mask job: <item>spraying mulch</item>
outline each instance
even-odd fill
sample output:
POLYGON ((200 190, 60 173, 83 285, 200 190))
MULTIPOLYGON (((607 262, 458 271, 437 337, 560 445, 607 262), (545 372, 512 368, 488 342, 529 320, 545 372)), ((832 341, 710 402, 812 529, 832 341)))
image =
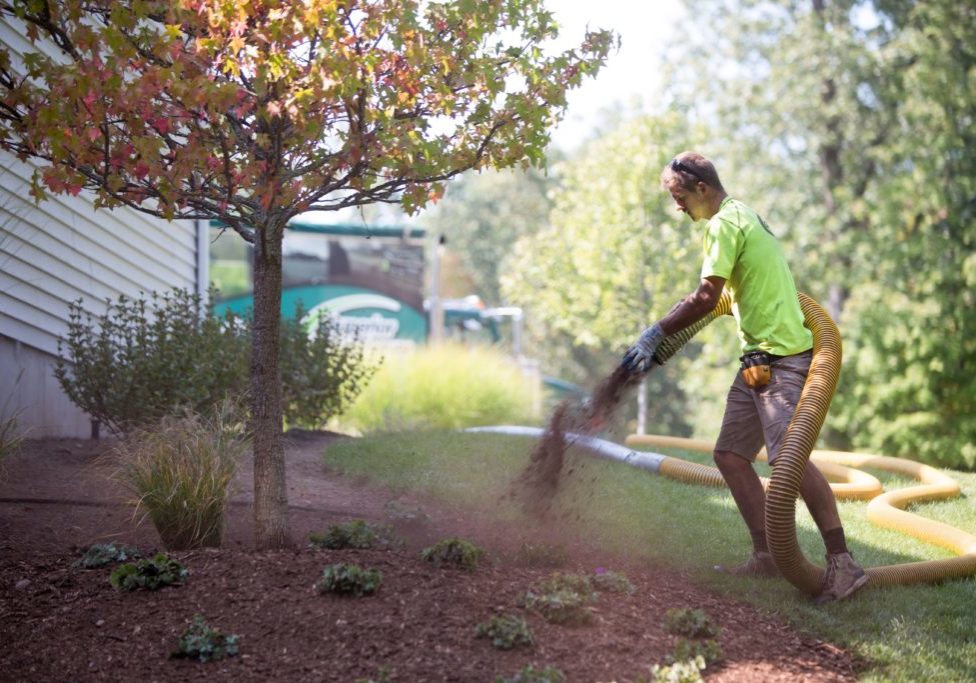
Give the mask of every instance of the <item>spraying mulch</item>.
POLYGON ((573 435, 588 435, 596 433, 609 423, 617 409, 633 387, 639 384, 643 375, 633 373, 619 365, 609 376, 599 383, 588 400, 584 401, 569 399, 563 401, 555 408, 542 437, 536 446, 525 469, 516 479, 506 497, 517 500, 526 511, 537 516, 545 516, 550 509, 554 497, 565 474, 564 465, 566 450, 572 445, 573 435))

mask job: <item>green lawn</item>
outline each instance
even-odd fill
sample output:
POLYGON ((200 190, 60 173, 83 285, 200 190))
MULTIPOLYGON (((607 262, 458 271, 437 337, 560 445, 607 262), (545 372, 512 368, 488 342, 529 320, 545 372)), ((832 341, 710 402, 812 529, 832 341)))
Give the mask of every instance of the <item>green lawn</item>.
MULTIPOLYGON (((574 512, 574 529, 591 544, 613 552, 638 553, 657 562, 686 572, 696 581, 717 592, 742 600, 787 620, 802 631, 849 648, 867 664, 861 676, 864 681, 976 681, 976 581, 972 578, 936 586, 923 585, 865 589, 850 601, 817 606, 788 583, 726 578, 711 571, 712 565, 741 559, 749 550, 749 538, 727 490, 705 488, 677 482, 615 462, 575 453, 567 462, 575 470, 557 496, 556 507, 574 512)), ((331 445, 326 455, 327 465, 351 474, 364 475, 398 489, 416 491, 496 517, 513 520, 522 514, 512 505, 499 505, 499 499, 526 463, 534 441, 519 437, 449 432, 414 432, 355 439, 331 445)), ((840 510, 852 552, 866 567, 949 557, 948 552, 897 533, 878 528, 867 522, 864 502, 841 502, 840 510)), ((949 472, 961 483, 962 498, 917 506, 914 511, 969 531, 976 531, 976 474, 949 472)), ((824 548, 811 518, 801 503, 798 507, 797 526, 801 546, 810 560, 822 563, 824 548)), ((668 455, 710 464, 709 455, 666 449, 668 455)), ((909 483, 887 473, 872 471, 890 489, 909 483)))

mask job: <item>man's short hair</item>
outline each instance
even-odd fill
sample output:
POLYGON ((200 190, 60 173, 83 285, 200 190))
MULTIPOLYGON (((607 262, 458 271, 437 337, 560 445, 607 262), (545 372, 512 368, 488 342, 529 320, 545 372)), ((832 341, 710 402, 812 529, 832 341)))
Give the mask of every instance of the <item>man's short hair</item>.
POLYGON ((713 163, 702 155, 695 152, 686 151, 678 154, 666 165, 661 174, 661 184, 666 190, 671 185, 676 184, 687 189, 692 189, 698 182, 702 182, 714 189, 725 192, 713 163))

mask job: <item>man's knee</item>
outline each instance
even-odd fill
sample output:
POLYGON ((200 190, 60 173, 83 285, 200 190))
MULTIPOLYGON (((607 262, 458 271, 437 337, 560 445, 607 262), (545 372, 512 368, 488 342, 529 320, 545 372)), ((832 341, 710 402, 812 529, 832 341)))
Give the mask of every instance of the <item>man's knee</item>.
POLYGON ((751 462, 743 456, 731 451, 717 450, 713 452, 713 458, 720 471, 725 471, 735 469, 741 469, 746 467, 751 468, 751 462))

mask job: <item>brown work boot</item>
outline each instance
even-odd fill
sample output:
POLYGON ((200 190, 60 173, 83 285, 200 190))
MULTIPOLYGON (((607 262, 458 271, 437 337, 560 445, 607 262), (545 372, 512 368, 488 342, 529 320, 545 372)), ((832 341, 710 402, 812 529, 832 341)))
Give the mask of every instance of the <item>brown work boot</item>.
POLYGON ((860 565, 855 561, 850 553, 827 554, 827 564, 820 595, 815 598, 815 603, 819 604, 847 598, 868 582, 869 577, 860 565))
POLYGON ((770 553, 763 551, 754 551, 752 555, 744 562, 740 564, 732 566, 715 565, 714 570, 728 575, 739 576, 769 578, 779 577, 780 573, 770 553))

